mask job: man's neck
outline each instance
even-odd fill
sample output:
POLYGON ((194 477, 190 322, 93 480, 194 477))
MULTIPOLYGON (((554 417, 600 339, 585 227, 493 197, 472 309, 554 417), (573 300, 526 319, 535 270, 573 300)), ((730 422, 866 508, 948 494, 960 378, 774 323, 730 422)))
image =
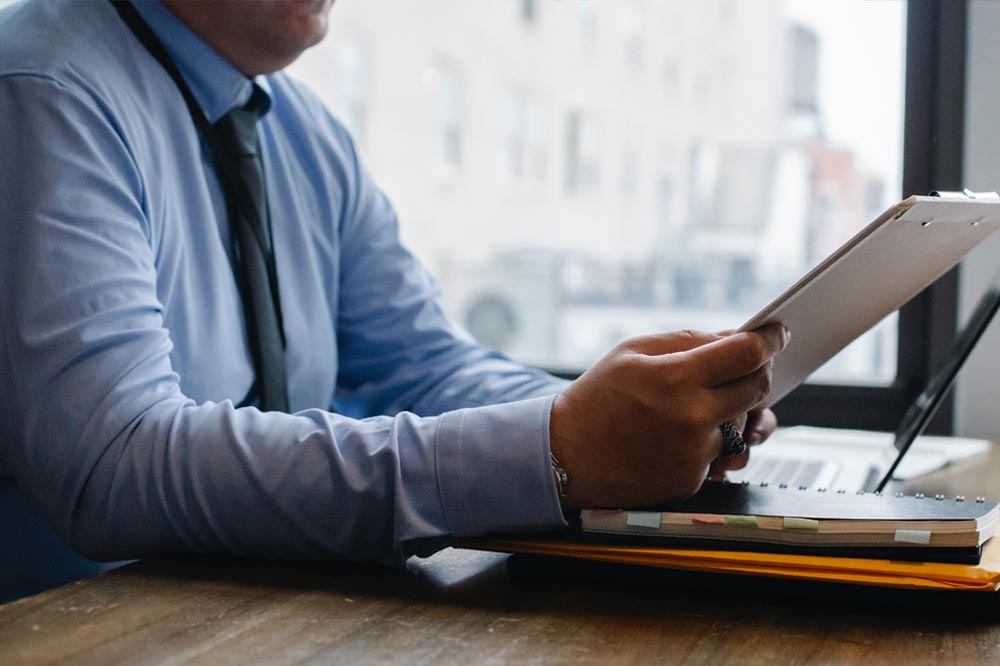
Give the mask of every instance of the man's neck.
POLYGON ((266 51, 257 47, 245 32, 241 31, 239 22, 227 20, 232 11, 230 3, 200 2, 193 2, 181 0, 162 0, 162 4, 180 21, 243 74, 250 78, 280 70, 293 60, 276 60, 269 57, 266 51))

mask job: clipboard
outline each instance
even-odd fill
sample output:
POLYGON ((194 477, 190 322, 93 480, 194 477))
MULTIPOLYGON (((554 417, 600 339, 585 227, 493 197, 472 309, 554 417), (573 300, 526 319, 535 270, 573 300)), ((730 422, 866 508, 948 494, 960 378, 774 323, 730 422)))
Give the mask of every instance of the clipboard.
POLYGON ((972 249, 1000 227, 1000 197, 995 193, 935 193, 930 196, 912 196, 888 209, 742 326, 738 331, 750 331, 770 323, 783 323, 792 332, 789 344, 774 360, 771 392, 765 406, 771 406, 801 384, 816 370, 861 335, 930 285, 955 265, 972 249))

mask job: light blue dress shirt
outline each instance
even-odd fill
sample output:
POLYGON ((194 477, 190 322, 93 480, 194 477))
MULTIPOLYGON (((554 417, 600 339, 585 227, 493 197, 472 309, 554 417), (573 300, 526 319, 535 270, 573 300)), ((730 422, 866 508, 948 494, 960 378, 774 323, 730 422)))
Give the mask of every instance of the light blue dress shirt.
MULTIPOLYGON (((433 279, 400 243, 394 210, 366 172, 347 133, 309 90, 282 73, 255 79, 271 99, 260 128, 287 343, 286 360, 292 415, 237 407, 254 380, 233 264, 228 220, 215 174, 176 86, 106 3, 34 0, 0 11, 0 433, 0 461, 62 538, 92 559, 119 559, 166 551, 222 552, 276 558, 393 559, 485 532, 550 528, 564 525, 549 461, 548 422, 552 399, 565 383, 481 349, 443 313, 433 279)), ((211 122, 248 99, 253 84, 156 2, 137 7, 171 53, 211 122)))

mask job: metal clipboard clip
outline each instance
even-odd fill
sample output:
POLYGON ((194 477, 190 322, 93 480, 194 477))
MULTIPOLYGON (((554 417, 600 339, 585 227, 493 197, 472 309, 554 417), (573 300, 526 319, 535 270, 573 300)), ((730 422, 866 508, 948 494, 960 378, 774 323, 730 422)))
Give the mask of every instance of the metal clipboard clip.
POLYGON ((960 192, 958 191, 932 191, 929 196, 950 199, 977 200, 1000 200, 1000 196, 996 191, 982 192, 974 192, 966 188, 960 192))

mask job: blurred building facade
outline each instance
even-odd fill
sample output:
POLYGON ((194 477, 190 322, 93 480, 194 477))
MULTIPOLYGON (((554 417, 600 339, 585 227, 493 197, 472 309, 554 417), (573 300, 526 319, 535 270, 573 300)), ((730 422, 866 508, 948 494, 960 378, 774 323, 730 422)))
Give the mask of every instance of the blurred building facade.
MULTIPOLYGON (((481 341, 523 360, 557 368, 583 367, 626 335, 682 327, 713 329, 737 327, 895 198, 881 174, 864 173, 850 151, 826 141, 819 92, 821 34, 790 19, 781 0, 621 1, 445 0, 338 0, 333 11, 331 35, 293 67, 351 130, 374 175, 396 206, 404 238, 441 281, 447 306, 481 341)), ((895 372, 895 332, 890 321, 827 371, 833 376, 873 376, 891 379, 895 372)))

